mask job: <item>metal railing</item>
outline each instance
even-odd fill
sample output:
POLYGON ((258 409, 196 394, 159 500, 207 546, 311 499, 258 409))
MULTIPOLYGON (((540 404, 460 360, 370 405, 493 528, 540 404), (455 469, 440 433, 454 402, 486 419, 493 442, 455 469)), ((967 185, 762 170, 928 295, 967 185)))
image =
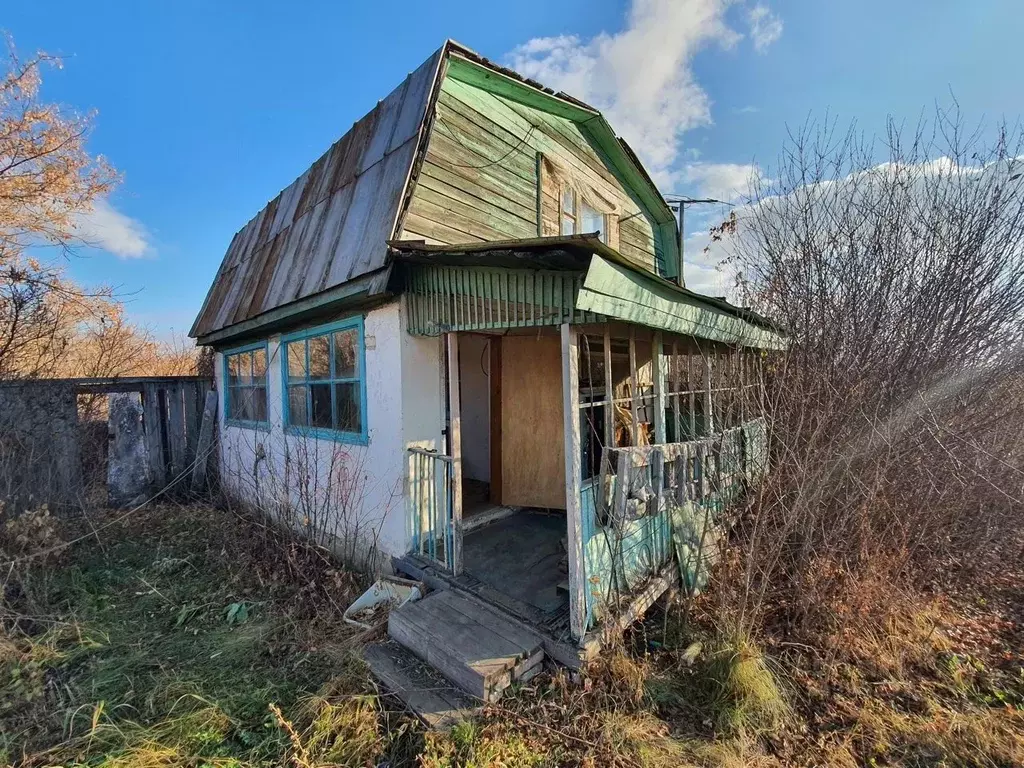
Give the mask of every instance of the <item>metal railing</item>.
POLYGON ((454 574, 458 573, 457 555, 461 542, 455 539, 462 534, 457 531, 454 516, 454 458, 421 448, 408 448, 409 474, 410 521, 412 532, 413 552, 435 561, 454 574))

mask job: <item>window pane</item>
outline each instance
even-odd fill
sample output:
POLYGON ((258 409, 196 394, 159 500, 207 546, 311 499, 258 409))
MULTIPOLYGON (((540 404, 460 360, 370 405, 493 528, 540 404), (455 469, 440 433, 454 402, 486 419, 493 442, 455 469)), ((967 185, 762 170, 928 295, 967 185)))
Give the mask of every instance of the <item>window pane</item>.
POLYGON ((254 421, 265 422, 268 420, 267 411, 267 389, 264 387, 257 387, 252 390, 252 418, 254 421))
POLYGON ((330 336, 318 336, 308 339, 309 349, 309 377, 312 379, 330 379, 330 336))
POLYGON ((239 361, 240 355, 237 354, 227 355, 228 386, 230 386, 237 383, 239 372, 239 361))
POLYGON ((266 358, 266 350, 261 348, 253 351, 253 373, 254 379, 261 380, 266 374, 267 363, 266 358))
POLYGON ((235 414, 235 418, 244 421, 250 421, 253 419, 252 412, 252 388, 241 387, 237 391, 236 402, 238 406, 235 414))
POLYGON ((286 344, 288 365, 288 374, 289 378, 303 379, 306 378, 306 372, 305 341, 297 341, 286 344))
POLYGON ((304 385, 288 387, 288 424, 298 426, 309 426, 309 420, 307 412, 307 393, 308 387, 304 385))
POLYGON ((563 188, 562 195, 562 212, 571 215, 575 213, 575 193, 573 189, 569 188, 563 188))
POLYGON ((252 380, 252 352, 245 352, 238 355, 238 363, 239 369, 238 380, 239 384, 250 384, 252 380))
POLYGON ((354 383, 338 383, 334 385, 336 405, 336 421, 335 428, 341 431, 359 434, 362 432, 362 424, 360 384, 354 383))
POLYGON ((575 220, 569 217, 563 217, 561 227, 561 235, 570 235, 575 234, 575 220))
POLYGON ((323 384, 312 384, 310 388, 312 400, 312 414, 311 425, 317 427, 332 428, 331 388, 330 384, 325 383, 323 384))
POLYGON ((357 358, 357 331, 353 329, 334 333, 335 378, 354 378, 359 376, 357 358))
POLYGON ((227 419, 239 419, 239 388, 230 386, 227 389, 227 419))
POLYGON ((606 228, 603 214, 584 202, 581 207, 581 217, 582 223, 581 232, 586 233, 600 232, 604 240, 604 231, 606 228))

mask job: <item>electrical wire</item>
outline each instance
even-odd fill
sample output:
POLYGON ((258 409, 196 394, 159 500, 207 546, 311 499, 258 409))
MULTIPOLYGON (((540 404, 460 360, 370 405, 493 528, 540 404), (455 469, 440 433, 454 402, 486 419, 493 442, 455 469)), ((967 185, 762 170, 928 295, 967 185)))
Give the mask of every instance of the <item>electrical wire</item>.
MULTIPOLYGON (((496 160, 480 165, 476 165, 453 163, 447 163, 453 167, 472 169, 484 169, 499 164, 523 147, 533 134, 537 127, 531 124, 530 129, 524 137, 520 140, 518 144, 496 160)), ((442 117, 438 116, 439 122, 445 126, 451 137, 461 146, 468 151, 472 152, 476 151, 470 148, 463 143, 449 124, 442 117)))

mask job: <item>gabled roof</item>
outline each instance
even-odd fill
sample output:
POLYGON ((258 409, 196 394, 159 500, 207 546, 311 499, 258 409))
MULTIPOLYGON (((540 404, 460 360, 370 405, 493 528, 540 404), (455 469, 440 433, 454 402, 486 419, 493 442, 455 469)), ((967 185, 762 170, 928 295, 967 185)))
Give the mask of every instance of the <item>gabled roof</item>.
POLYGON ((573 120, 594 142, 652 220, 665 263, 675 263, 675 218, 635 156, 617 137, 597 110, 567 95, 553 91, 494 64, 450 39, 280 194, 235 235, 189 335, 204 343, 217 343, 285 321, 288 317, 386 294, 390 266, 387 242, 398 232, 414 175, 426 146, 434 103, 441 80, 447 74, 503 96, 573 120))

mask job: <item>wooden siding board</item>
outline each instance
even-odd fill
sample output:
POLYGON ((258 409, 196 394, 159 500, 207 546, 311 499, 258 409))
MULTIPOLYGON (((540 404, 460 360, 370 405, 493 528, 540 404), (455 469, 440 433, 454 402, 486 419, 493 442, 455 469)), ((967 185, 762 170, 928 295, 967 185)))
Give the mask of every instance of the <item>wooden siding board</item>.
MULTIPOLYGON (((542 153, 565 165, 569 172, 615 201, 621 217, 641 210, 576 126, 563 118, 541 115, 537 111, 449 77, 442 84, 422 172, 413 191, 400 238, 427 240, 445 244, 525 238, 541 234, 557 234, 560 228, 557 212, 560 203, 557 188, 541 189, 538 153, 542 153)), ((638 217, 627 222, 623 255, 647 269, 655 269, 653 233, 646 218, 638 217)))
POLYGON ((528 219, 517 216, 498 206, 473 197, 443 184, 438 184, 439 189, 435 189, 434 185, 423 184, 422 179, 416 191, 419 199, 441 208, 446 211, 469 220, 478 219, 497 232, 503 233, 501 239, 518 239, 532 237, 536 224, 528 219))
POLYGON ((465 179, 469 183, 480 186, 486 186, 499 196, 511 193, 516 195, 516 199, 523 201, 530 199, 536 194, 535 179, 533 175, 528 176, 503 164, 492 163, 487 157, 465 147, 454 140, 448 134, 434 132, 431 136, 425 160, 465 179))
POLYGON ((524 205, 517 196, 507 195, 504 200, 504 207, 498 207, 492 202, 495 195, 505 194, 507 190, 502 189, 497 185, 491 186, 489 182, 479 180, 473 182, 427 160, 423 165, 416 187, 425 187, 458 200, 482 211, 497 210, 526 222, 535 234, 536 222, 536 204, 524 205))

